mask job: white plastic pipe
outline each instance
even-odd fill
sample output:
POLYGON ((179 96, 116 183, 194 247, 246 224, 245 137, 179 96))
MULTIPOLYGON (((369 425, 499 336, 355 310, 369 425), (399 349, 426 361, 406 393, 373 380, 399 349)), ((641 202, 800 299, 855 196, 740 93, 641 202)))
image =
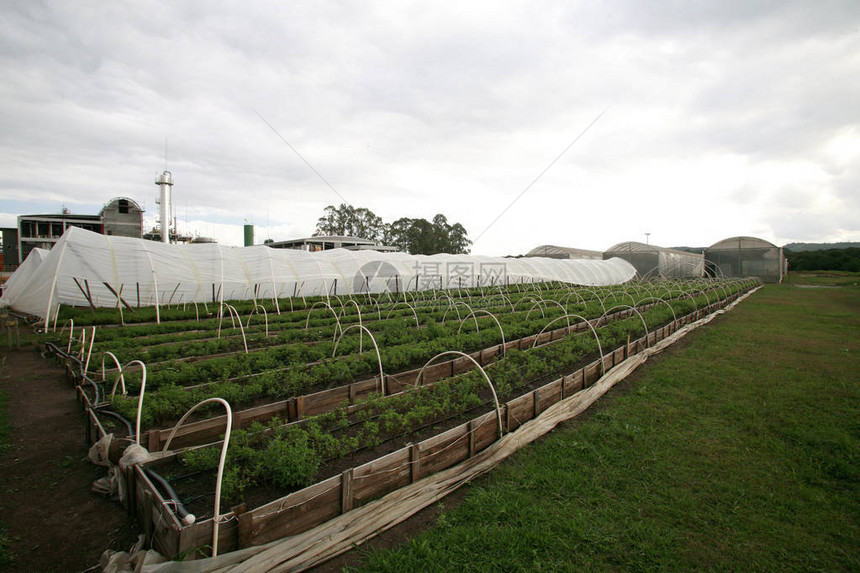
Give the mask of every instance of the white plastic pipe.
MULTIPOLYGON (((213 514, 213 522, 212 557, 217 557, 218 551, 218 542, 220 519, 220 498, 223 474, 232 426, 232 410, 228 402, 221 398, 207 398, 200 402, 187 411, 174 427, 168 437, 162 450, 162 453, 166 453, 173 438, 178 430, 191 413, 204 404, 212 402, 216 402, 221 404, 225 407, 227 419, 225 437, 222 443, 221 451, 216 479, 216 486, 214 507, 213 514)), ((188 524, 193 523, 195 517, 189 514, 190 520, 188 524)))

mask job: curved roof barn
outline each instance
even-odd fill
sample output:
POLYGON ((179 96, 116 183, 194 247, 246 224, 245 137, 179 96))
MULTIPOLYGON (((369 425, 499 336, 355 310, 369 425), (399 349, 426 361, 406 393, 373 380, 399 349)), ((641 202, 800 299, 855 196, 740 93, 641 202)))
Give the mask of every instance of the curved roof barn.
POLYGON ((701 277, 704 272, 704 262, 703 255, 632 241, 616 244, 603 253, 603 259, 617 257, 626 260, 635 267, 640 278, 688 278, 701 277))
POLYGON ((720 277, 742 277, 753 276, 761 278, 765 282, 782 282, 785 272, 785 260, 783 249, 763 239, 747 236, 736 236, 722 240, 705 249, 706 268, 709 275, 720 277))

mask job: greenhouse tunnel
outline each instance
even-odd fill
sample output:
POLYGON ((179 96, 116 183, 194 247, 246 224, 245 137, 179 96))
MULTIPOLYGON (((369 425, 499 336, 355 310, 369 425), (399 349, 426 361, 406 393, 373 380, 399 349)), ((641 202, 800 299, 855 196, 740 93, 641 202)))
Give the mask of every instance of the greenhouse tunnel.
POLYGON ((228 247, 216 244, 165 244, 134 238, 102 235, 71 226, 50 251, 35 250, 9 280, 0 304, 28 314, 48 318, 56 312, 58 305, 114 307, 122 303, 131 306, 146 306, 241 299, 265 299, 301 296, 329 296, 373 292, 462 288, 551 281, 593 286, 622 284, 635 278, 636 269, 624 259, 590 260, 563 260, 535 257, 518 259, 497 257, 441 254, 429 255, 336 249, 317 253, 284 249, 272 249, 266 246, 228 247))
POLYGON ((709 275, 718 278, 743 277, 758 277, 765 282, 774 283, 782 282, 785 274, 785 260, 783 249, 765 240, 753 237, 743 236, 726 238, 705 249, 705 256, 709 275))
POLYGON ((604 259, 621 258, 627 261, 635 267, 640 278, 669 278, 674 279, 703 277, 704 265, 703 255, 699 254, 632 241, 615 244, 602 254, 604 259))

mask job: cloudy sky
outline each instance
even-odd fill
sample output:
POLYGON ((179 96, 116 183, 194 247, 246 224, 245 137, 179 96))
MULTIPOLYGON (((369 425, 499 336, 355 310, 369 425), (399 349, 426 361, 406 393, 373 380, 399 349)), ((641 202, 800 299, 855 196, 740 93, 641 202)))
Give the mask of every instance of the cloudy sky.
POLYGON ((174 210, 181 230, 241 245, 243 222, 255 224, 257 242, 308 236, 327 205, 345 202, 369 208, 388 222, 404 216, 430 218, 439 212, 468 228, 475 254, 519 254, 545 243, 600 250, 629 239, 667 246, 706 246, 732 235, 754 235, 781 245, 793 241, 860 241, 860 1, 841 1, 497 1, 240 2, 137 0, 131 2, 6 0, 0 10, 0 226, 15 226, 17 214, 70 211, 94 214, 112 197, 129 196, 146 209, 147 226, 157 217, 155 177, 166 167, 174 174, 174 210))

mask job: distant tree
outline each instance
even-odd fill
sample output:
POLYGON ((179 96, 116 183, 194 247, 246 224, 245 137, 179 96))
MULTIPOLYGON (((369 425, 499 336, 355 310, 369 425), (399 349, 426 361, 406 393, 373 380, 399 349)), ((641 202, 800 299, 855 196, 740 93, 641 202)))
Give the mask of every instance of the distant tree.
POLYGON ((396 247, 400 250, 413 254, 434 254, 438 253, 465 254, 469 253, 471 244, 466 229, 459 223, 449 224, 446 217, 440 213, 434 216, 432 222, 425 219, 400 218, 390 224, 385 224, 381 218, 366 208, 356 208, 346 203, 337 207, 330 205, 325 208, 323 216, 319 217, 314 236, 333 235, 352 236, 372 240, 396 247))
POLYGON ((470 250, 471 242, 468 238, 466 230, 461 224, 449 225, 445 216, 437 213, 432 222, 422 219, 401 218, 389 226, 386 237, 387 243, 412 254, 434 254, 438 253, 467 254, 470 250))
POLYGON ((348 204, 342 204, 337 207, 330 205, 324 209, 324 215, 318 219, 314 236, 332 235, 351 236, 377 241, 382 240, 385 226, 381 218, 368 209, 364 208, 355 208, 348 204))
POLYGON ((814 271, 818 270, 860 272, 860 248, 851 247, 847 248, 803 251, 796 252, 785 249, 785 254, 789 261, 790 270, 803 271, 814 271))
POLYGON ((403 217, 386 226, 384 237, 384 243, 395 247, 399 250, 406 252, 410 252, 410 230, 413 223, 413 219, 403 217))
POLYGON ((376 241, 381 241, 384 235, 385 226, 382 218, 376 215, 368 209, 364 208, 359 208, 354 211, 354 222, 352 235, 354 236, 376 241))
POLYGON ((423 254, 428 255, 443 252, 445 252, 440 239, 437 228, 427 220, 423 219, 413 219, 407 234, 409 241, 407 251, 411 254, 423 254))
POLYGON ((449 225, 445 216, 441 214, 438 214, 433 217, 432 224, 433 242, 432 247, 435 253, 453 253, 450 237, 451 231, 451 226, 449 225))
POLYGON ((338 208, 331 205, 325 207, 323 216, 319 218, 316 227, 314 234, 315 236, 334 235, 345 235, 345 229, 347 220, 351 217, 354 210, 350 205, 342 204, 338 208))
POLYGON ((472 241, 468 238, 466 229, 459 223, 455 223, 451 228, 449 235, 450 245, 452 250, 450 252, 455 254, 460 253, 465 254, 469 254, 472 241))

